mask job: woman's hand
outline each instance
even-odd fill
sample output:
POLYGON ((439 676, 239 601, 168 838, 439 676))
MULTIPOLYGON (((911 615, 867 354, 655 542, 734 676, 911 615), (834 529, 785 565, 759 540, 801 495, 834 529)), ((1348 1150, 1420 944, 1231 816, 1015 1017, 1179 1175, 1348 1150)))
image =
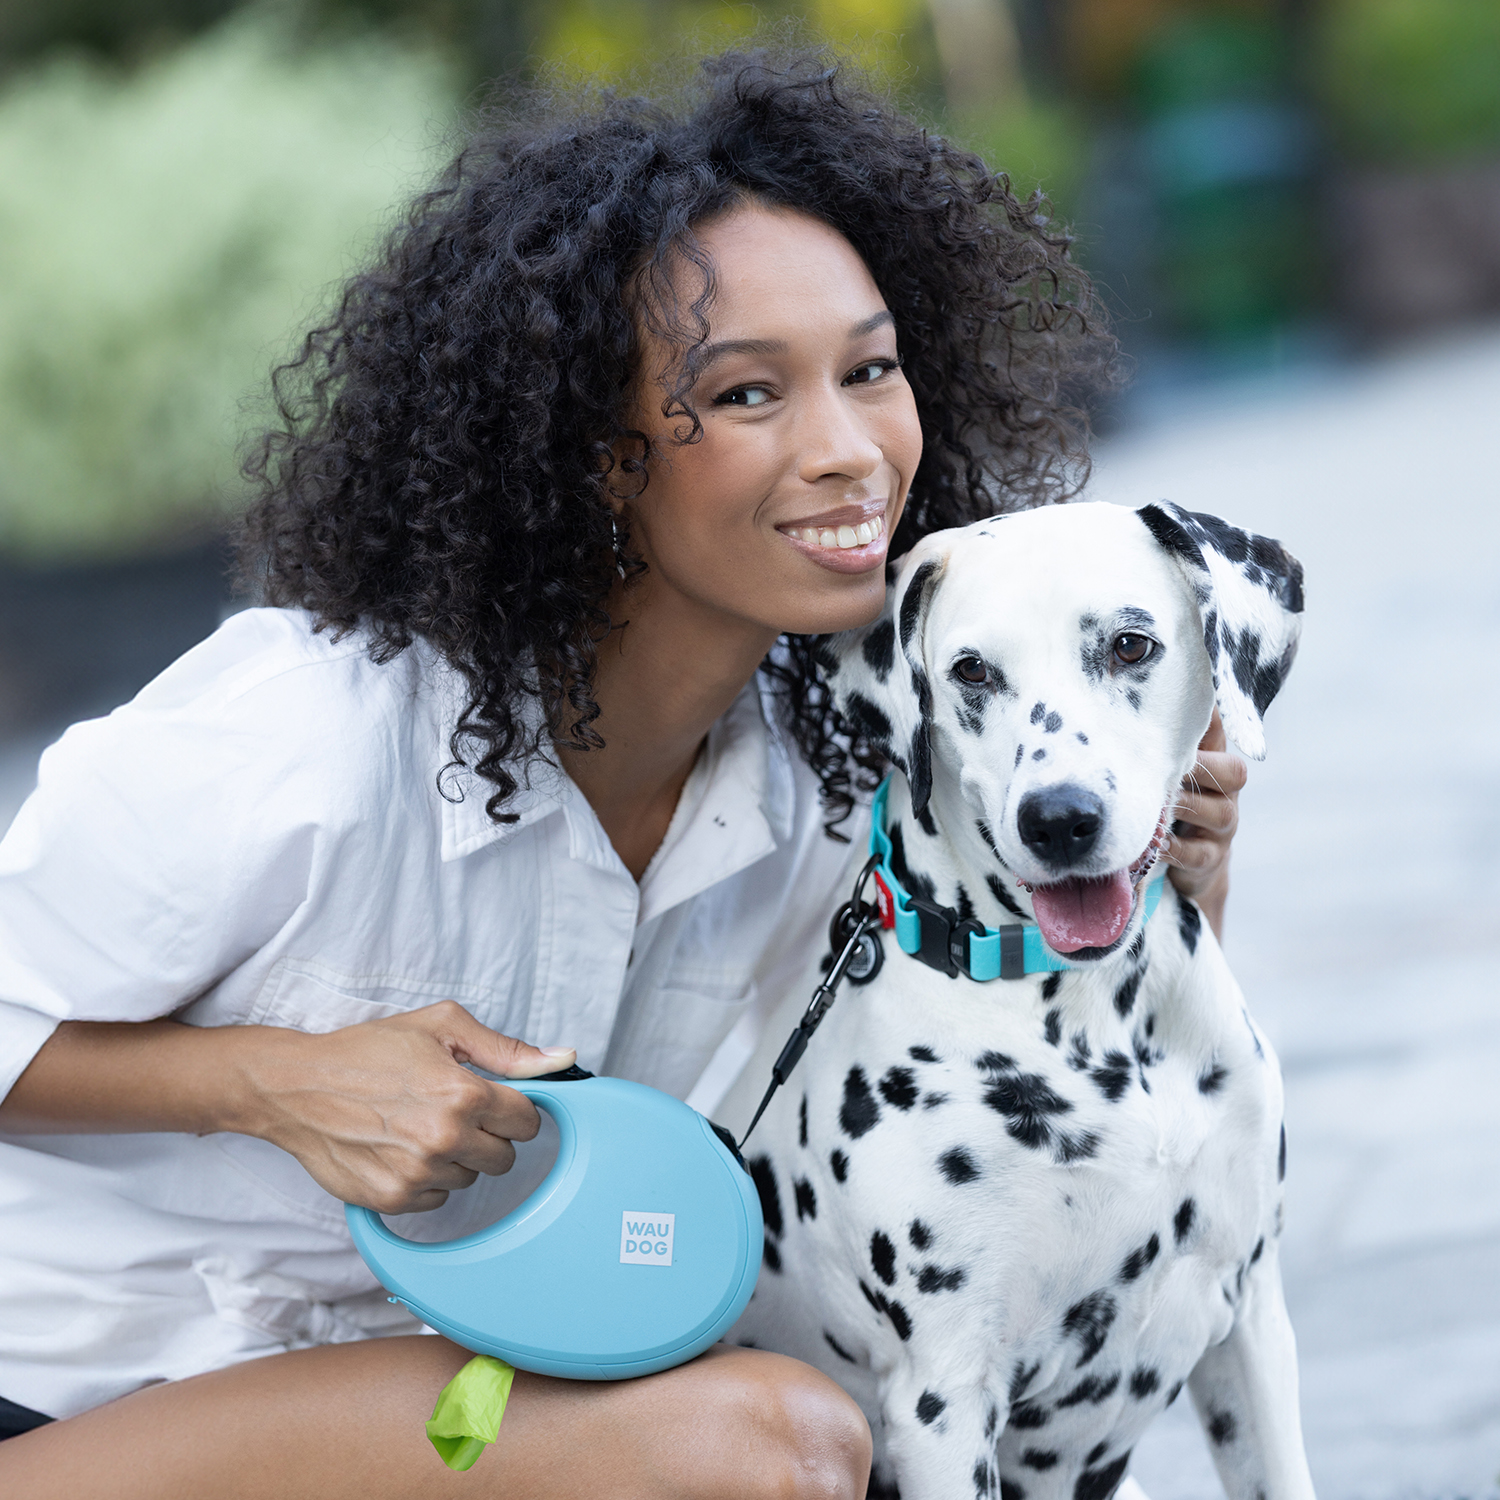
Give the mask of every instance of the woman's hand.
POLYGON ((1217 708, 1199 746, 1197 765, 1185 779, 1177 805, 1166 861, 1173 868, 1171 878, 1178 891, 1196 900, 1217 936, 1221 938, 1225 902, 1228 890, 1230 846, 1238 824, 1238 797, 1247 780, 1247 764, 1227 749, 1227 741, 1217 708))
POLYGON ((263 1045, 242 1054, 239 1095, 246 1118, 230 1127, 269 1140, 296 1157, 313 1178, 334 1197, 388 1214, 428 1210, 441 1206, 450 1191, 470 1185, 480 1174, 503 1175, 516 1160, 512 1142, 532 1140, 539 1128, 537 1109, 522 1093, 481 1078, 462 1065, 468 1062, 507 1078, 528 1078, 567 1067, 575 1058, 572 1049, 539 1049, 488 1029, 455 1002, 447 1001, 415 1011, 318 1035, 262 1028, 263 1045))

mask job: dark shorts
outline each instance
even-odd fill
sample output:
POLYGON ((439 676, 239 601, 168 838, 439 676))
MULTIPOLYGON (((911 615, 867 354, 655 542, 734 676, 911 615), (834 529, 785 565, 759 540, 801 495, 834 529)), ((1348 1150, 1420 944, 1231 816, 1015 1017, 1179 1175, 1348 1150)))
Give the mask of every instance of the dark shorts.
POLYGON ((15 1436, 51 1422, 53 1418, 0 1397, 0 1440, 15 1436))

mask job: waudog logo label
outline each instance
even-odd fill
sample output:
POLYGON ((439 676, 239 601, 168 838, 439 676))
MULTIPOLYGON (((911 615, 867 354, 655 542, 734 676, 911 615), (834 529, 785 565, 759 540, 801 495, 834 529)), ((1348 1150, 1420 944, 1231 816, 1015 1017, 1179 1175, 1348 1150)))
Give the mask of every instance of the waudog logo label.
POLYGON ((632 1211, 627 1210, 622 1215, 620 1262, 624 1264, 635 1264, 670 1267, 672 1263, 675 1215, 671 1213, 632 1211))

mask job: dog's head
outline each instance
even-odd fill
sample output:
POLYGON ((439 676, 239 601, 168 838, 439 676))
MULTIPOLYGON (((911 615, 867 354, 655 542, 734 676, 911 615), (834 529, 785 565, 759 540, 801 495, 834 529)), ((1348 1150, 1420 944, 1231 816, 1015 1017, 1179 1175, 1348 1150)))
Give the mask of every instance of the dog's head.
POLYGON ((1122 938, 1134 908, 1134 889, 1217 702, 1229 737, 1256 760, 1264 755, 1262 716, 1292 663, 1302 611, 1301 566, 1276 543, 1166 503, 1133 510, 1086 502, 1025 512, 931 535, 905 556, 877 622, 832 639, 828 656, 836 700, 847 720, 883 747, 908 780, 913 812, 923 815, 930 801, 945 829, 966 818, 1013 877, 1036 888, 1032 906, 1050 944, 1079 958, 1111 950, 1122 938))

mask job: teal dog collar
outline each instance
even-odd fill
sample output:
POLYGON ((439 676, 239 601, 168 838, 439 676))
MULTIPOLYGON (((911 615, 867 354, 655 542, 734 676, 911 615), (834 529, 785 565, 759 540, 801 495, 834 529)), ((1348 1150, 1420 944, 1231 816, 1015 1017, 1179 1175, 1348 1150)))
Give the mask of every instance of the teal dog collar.
MULTIPOLYGON (((890 863, 892 848, 886 829, 886 804, 890 780, 887 776, 874 796, 870 836, 870 857, 877 886, 882 928, 893 929, 900 950, 955 978, 960 972, 973 980, 1016 979, 1032 974, 1063 971, 1076 967, 1049 950, 1036 923, 1015 923, 992 929, 974 918, 960 919, 956 910, 909 894, 894 875, 890 863)), ((1144 920, 1149 921, 1159 903, 1165 870, 1153 876, 1144 893, 1144 920)))

